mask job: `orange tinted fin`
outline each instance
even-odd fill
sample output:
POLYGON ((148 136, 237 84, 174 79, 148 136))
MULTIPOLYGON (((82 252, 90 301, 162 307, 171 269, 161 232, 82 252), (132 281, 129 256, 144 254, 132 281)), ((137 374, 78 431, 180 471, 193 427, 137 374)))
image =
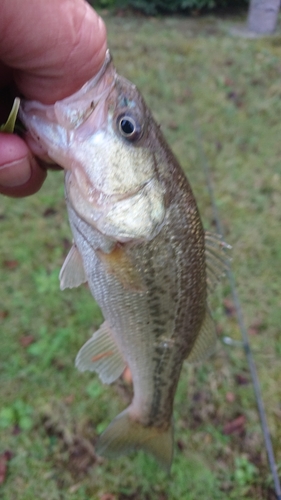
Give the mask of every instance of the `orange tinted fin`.
POLYGON ((125 289, 129 289, 133 291, 141 292, 145 291, 145 287, 143 283, 141 275, 137 268, 134 265, 131 259, 126 252, 126 249, 121 244, 117 244, 114 248, 110 253, 105 253, 98 249, 96 252, 99 258, 106 268, 107 272, 114 275, 118 281, 122 284, 125 289))
POLYGON ((108 352, 104 352, 96 355, 92 357, 92 362, 94 363, 101 360, 102 359, 106 358, 113 355, 115 353, 112 351, 106 351, 108 352))
POLYGON ((75 364, 79 371, 93 371, 97 372, 102 382, 109 384, 115 381, 123 372, 126 366, 124 359, 116 344, 110 328, 105 321, 101 326, 79 351, 76 358, 75 364))

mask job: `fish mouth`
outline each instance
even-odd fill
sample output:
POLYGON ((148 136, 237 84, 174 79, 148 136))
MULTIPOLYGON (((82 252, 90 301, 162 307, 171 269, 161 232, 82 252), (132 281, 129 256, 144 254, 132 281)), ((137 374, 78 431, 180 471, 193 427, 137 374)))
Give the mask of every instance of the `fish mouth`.
POLYGON ((91 81, 91 87, 93 87, 98 83, 105 73, 108 67, 112 61, 112 57, 110 52, 108 48, 106 51, 105 59, 103 64, 99 71, 91 81))
MULTIPOLYGON (((154 178, 153 177, 148 179, 137 186, 122 193, 114 192, 116 193, 106 193, 101 190, 94 187, 86 174, 79 169, 66 172, 66 182, 67 190, 71 192, 70 185, 75 185, 76 196, 79 192, 79 197, 83 198, 88 205, 92 207, 92 209, 100 209, 106 207, 110 207, 115 204, 133 197, 142 191, 153 182, 154 178)), ((75 197, 71 199, 75 205, 75 197)))
POLYGON ((101 125, 101 114, 104 121, 106 115, 104 107, 110 93, 115 85, 116 71, 112 63, 112 56, 107 48, 104 62, 98 73, 81 87, 77 92, 66 98, 56 102, 53 108, 57 123, 69 131, 79 129, 79 134, 83 134, 83 130, 91 128, 91 133, 94 133, 101 125), (90 123, 86 123, 91 115, 98 115, 90 123))
MULTIPOLYGON (((50 105, 45 105, 36 101, 28 101, 22 100, 19 114, 27 128, 36 141, 40 141, 45 149, 48 149, 49 143, 55 139, 49 132, 52 128, 57 128, 65 131, 65 135, 77 129, 84 126, 83 125, 98 107, 99 103, 106 100, 115 85, 116 71, 112 63, 112 58, 109 50, 107 49, 104 62, 97 74, 87 82, 75 93, 50 105)), ((65 169, 67 166, 62 165, 65 169)), ((61 130, 60 135, 63 135, 61 130)))

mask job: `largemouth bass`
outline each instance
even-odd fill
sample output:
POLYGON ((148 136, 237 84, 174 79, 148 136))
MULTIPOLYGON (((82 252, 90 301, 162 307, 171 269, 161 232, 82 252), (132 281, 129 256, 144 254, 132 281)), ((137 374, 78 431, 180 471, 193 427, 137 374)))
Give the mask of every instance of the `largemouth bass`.
POLYGON ((103 382, 109 384, 116 380, 128 365, 132 375, 134 395, 130 406, 117 416, 99 438, 97 450, 101 455, 114 456, 141 448, 152 454, 165 469, 170 470, 173 453, 173 401, 184 359, 194 362, 202 359, 213 351, 216 340, 215 329, 207 304, 207 288, 212 288, 224 270, 223 245, 219 237, 204 232, 195 199, 188 181, 168 146, 141 95, 133 84, 117 74, 108 52, 105 62, 99 73, 75 94, 52 105, 43 105, 37 102, 23 102, 20 115, 32 138, 41 147, 42 155, 64 167, 66 200, 74 243, 60 273, 61 288, 74 287, 87 281, 94 297, 102 309, 105 321, 77 354, 76 365, 80 371, 89 370, 97 372, 103 382))

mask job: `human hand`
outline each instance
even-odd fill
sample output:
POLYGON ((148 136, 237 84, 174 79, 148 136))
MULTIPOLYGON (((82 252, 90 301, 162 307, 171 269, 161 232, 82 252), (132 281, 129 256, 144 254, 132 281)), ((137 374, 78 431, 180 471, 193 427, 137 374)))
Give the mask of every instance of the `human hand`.
MULTIPOLYGON (((2 0, 1 5, 0 30, 0 124, 5 121, 12 106, 13 95, 23 94, 25 98, 40 101, 45 104, 51 104, 70 95, 79 89, 83 84, 97 73, 104 61, 106 49, 106 32, 104 23, 85 0, 2 0)), ((46 176, 46 170, 40 167, 24 140, 13 134, 0 133, 0 193, 16 197, 31 195, 40 188, 46 176)))

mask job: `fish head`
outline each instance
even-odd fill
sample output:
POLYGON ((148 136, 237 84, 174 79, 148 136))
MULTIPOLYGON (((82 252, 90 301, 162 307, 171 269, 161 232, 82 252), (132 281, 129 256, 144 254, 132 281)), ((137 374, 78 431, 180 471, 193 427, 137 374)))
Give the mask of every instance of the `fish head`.
POLYGON ((108 52, 103 66, 98 74, 73 95, 52 105, 43 105, 37 102, 22 102, 20 115, 32 139, 41 149, 41 154, 58 164, 66 170, 66 193, 68 201, 84 220, 105 231, 113 232, 114 238, 119 230, 121 241, 135 237, 152 237, 158 231, 165 214, 164 190, 158 177, 154 150, 151 143, 151 127, 156 126, 140 93, 132 83, 118 75, 108 52), (122 231, 123 220, 128 217, 129 211, 131 219, 137 218, 130 229, 122 231), (143 216, 140 231, 134 230, 143 216), (146 223, 149 227, 144 231, 146 223))

